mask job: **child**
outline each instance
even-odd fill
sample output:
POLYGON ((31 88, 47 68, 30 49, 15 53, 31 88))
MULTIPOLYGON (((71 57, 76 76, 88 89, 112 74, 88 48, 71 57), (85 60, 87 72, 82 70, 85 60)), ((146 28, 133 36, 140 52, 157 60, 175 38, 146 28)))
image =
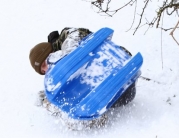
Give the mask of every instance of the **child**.
MULTIPOLYGON (((45 42, 37 44, 36 46, 31 49, 29 57, 30 61, 31 64, 35 71, 41 75, 44 75, 46 72, 49 66, 62 58, 67 55, 71 52, 78 47, 80 41, 85 37, 91 33, 92 33, 89 29, 81 28, 64 28, 59 35, 58 31, 56 31, 51 32, 48 36, 48 42, 45 42)), ((113 105, 112 108, 122 106, 120 105, 125 105, 133 100, 135 96, 136 92, 135 83, 133 83, 122 95, 113 105)), ((47 108, 50 108, 47 106, 51 105, 48 101, 45 96, 44 91, 42 91, 39 93, 40 99, 40 104, 42 105, 46 105, 47 108)), ((128 51, 123 47, 121 48, 126 52, 131 56, 132 56, 130 52, 128 51)))

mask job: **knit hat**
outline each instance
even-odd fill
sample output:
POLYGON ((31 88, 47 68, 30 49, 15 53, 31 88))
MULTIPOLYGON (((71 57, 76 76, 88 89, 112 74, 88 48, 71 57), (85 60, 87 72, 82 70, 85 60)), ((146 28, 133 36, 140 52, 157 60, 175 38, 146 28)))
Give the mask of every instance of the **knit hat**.
POLYGON ((42 64, 53 50, 51 44, 46 42, 42 42, 44 43, 40 43, 33 47, 30 52, 29 56, 30 62, 32 66, 35 70, 35 71, 41 75, 45 75, 41 72, 41 66, 42 64))

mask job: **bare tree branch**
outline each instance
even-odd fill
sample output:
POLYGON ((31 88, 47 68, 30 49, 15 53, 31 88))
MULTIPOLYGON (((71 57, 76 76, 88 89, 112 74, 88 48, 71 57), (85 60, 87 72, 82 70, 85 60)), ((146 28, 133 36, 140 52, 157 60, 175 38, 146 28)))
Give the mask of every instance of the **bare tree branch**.
POLYGON ((112 0, 106 0, 107 1, 106 4, 105 8, 103 8, 104 2, 105 0, 95 0, 97 1, 92 1, 91 4, 97 8, 99 9, 98 13, 104 13, 109 16, 111 17, 115 14, 120 10, 129 5, 133 5, 133 3, 134 3, 138 0, 129 0, 129 2, 128 2, 119 8, 114 10, 108 10, 110 9, 109 6, 112 0))
MULTIPOLYGON (((112 10, 112 7, 110 7, 111 2, 115 2, 115 0, 95 0, 91 2, 92 6, 93 6, 98 9, 98 12, 96 12, 100 14, 104 13, 104 15, 106 15, 110 17, 114 16, 116 13, 128 6, 132 6, 131 7, 135 5, 134 11, 134 15, 131 26, 130 27, 127 31, 131 30, 133 27, 134 23, 136 19, 137 4, 140 3, 144 3, 140 14, 138 14, 140 17, 137 25, 134 29, 134 31, 133 36, 138 30, 138 29, 142 27, 143 25, 141 25, 143 21, 144 15, 145 12, 147 8, 152 1, 153 0, 145 0, 141 1, 133 0, 127 0, 126 4, 123 5, 118 7, 118 8, 112 10)), ((167 29, 168 28, 163 27, 161 18, 164 13, 166 14, 165 18, 166 18, 176 13, 176 16, 179 17, 179 11, 178 13, 179 7, 179 0, 158 0, 159 3, 159 1, 163 2, 159 8, 157 9, 156 14, 151 21, 148 21, 146 17, 145 16, 146 21, 147 22, 143 24, 146 25, 148 25, 148 27, 145 33, 151 28, 152 28, 155 24, 156 28, 160 28, 161 30, 168 31, 172 29, 172 31, 170 34, 176 43, 179 45, 178 41, 175 38, 173 34, 176 29, 179 28, 178 22, 175 27, 171 26, 171 27, 167 29), (162 28, 161 26, 162 24, 162 28)), ((116 2, 117 4, 117 1, 116 2)))

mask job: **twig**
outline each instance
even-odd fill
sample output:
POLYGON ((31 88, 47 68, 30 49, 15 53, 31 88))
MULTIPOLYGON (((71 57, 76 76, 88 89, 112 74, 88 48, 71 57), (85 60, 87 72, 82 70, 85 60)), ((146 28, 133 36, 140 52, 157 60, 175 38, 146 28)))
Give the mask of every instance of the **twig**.
MULTIPOLYGON (((165 31, 168 31, 174 29, 173 27, 171 28, 166 28, 168 29, 160 27, 159 28, 165 31)), ((178 26, 177 28, 179 28, 178 26)))
POLYGON ((167 85, 163 83, 152 79, 145 77, 141 76, 138 78, 140 78, 147 81, 154 81, 152 82, 156 83, 164 85, 167 85))
MULTIPOLYGON (((130 1, 118 9, 113 11, 109 11, 111 12, 115 12, 112 14, 112 16, 117 12, 125 7, 130 4, 133 0, 130 1)), ((134 0, 136 1, 138 0, 134 0)))
POLYGON ((141 16, 139 22, 139 23, 135 30, 133 34, 134 35, 138 29, 141 23, 143 16, 145 10, 148 4, 149 0, 147 0, 144 7, 140 16, 141 16))
POLYGON ((175 31, 179 24, 179 21, 178 21, 174 28, 171 32, 170 34, 176 43, 179 45, 178 41, 177 41, 173 35, 174 31, 175 31))
POLYGON ((131 29, 133 25, 135 20, 135 16, 137 7, 137 0, 135 4, 135 9, 134 14, 133 21, 130 28, 126 31, 127 33, 130 29, 131 31, 131 29))
POLYGON ((90 3, 99 9, 99 12, 97 13, 104 13, 109 16, 111 17, 115 14, 120 10, 127 6, 132 2, 134 2, 132 4, 138 0, 133 0, 135 1, 131 0, 125 4, 121 7, 117 9, 113 10, 109 10, 109 4, 110 4, 112 0, 108 0, 106 6, 105 10, 104 8, 103 10, 102 5, 104 5, 103 2, 103 0, 95 0, 97 1, 93 1, 90 3))
MULTIPOLYGON (((162 44, 163 40, 162 37, 163 39, 162 34, 162 28, 161 30, 161 54, 162 66, 162 70, 163 68, 163 53, 162 44)), ((164 13, 163 14, 161 26, 163 27, 163 23, 164 13)))

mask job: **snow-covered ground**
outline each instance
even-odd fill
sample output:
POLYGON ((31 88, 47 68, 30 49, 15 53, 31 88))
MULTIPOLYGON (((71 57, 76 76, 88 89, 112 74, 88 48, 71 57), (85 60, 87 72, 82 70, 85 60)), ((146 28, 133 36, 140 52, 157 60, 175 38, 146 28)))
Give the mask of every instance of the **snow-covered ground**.
MULTIPOLYGON (((178 138, 179 136, 179 73, 179 47, 169 35, 169 31, 162 34, 162 49, 161 46, 161 31, 154 28, 150 29, 145 36, 144 33, 147 27, 143 27, 137 32, 135 36, 132 35, 133 31, 126 32, 130 27, 133 17, 133 9, 126 8, 112 18, 101 16, 94 12, 89 3, 82 0, 34 0, 28 1, 18 0, 14 1, 8 0, 1 0, 0 9, 0 61, 1 65, 0 70, 0 86, 1 90, 0 103, 0 138, 22 137, 27 138, 50 138, 72 138, 79 137, 94 138, 92 137, 107 138, 111 137, 120 138, 178 138), (43 77, 36 74, 30 65, 29 58, 29 52, 32 47, 38 43, 47 41, 47 35, 52 31, 57 30, 61 31, 65 27, 84 27, 89 29, 95 31, 103 27, 108 27, 114 29, 113 41, 117 44, 124 46, 133 54, 141 52, 144 59, 144 63, 142 67, 142 76, 153 79, 150 81, 139 79, 137 86, 137 95, 133 102, 124 107, 117 108, 116 110, 110 112, 109 124, 104 128, 95 129, 80 131, 71 131, 67 129, 56 119, 48 114, 45 109, 35 106, 38 91, 43 89, 43 77)), ((165 26, 175 25, 177 18, 164 18, 165 26)), ((152 11, 159 5, 154 5, 149 8, 148 13, 152 15, 152 11)), ((176 37, 179 38, 178 32, 176 32, 176 37)))

